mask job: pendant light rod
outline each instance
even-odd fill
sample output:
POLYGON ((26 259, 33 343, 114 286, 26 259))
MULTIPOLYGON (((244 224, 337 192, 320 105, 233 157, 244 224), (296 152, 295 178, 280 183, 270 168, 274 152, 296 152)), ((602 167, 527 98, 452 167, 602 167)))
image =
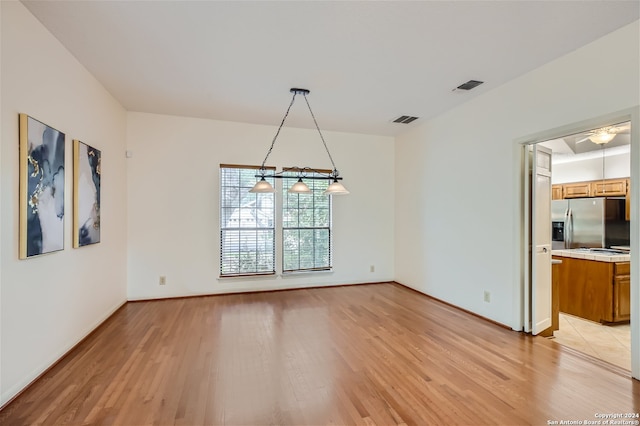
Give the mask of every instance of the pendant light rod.
MULTIPOLYGON (((297 171, 297 175, 284 175, 284 173, 293 172, 292 170, 286 170, 279 172, 275 172, 271 174, 264 176, 266 178, 274 178, 278 179, 283 178, 301 178, 315 180, 343 180, 343 177, 339 176, 335 176, 331 173, 327 174, 313 169, 305 168, 297 171), (315 173, 315 175, 306 175, 306 173, 315 173)), ((263 177, 262 174, 256 174, 255 177, 263 177)))
POLYGON ((605 173, 605 151, 604 144, 601 144, 602 150, 602 178, 603 194, 606 194, 605 173))

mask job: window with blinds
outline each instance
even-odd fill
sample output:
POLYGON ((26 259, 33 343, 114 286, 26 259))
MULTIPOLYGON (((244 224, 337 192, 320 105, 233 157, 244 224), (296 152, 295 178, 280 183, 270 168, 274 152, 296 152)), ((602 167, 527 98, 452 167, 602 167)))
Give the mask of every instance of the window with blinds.
MULTIPOLYGON (((220 240, 221 247, 220 254, 220 276, 227 276, 270 274, 275 274, 275 205, 273 193, 250 193, 249 191, 259 179, 255 177, 260 167, 252 166, 220 165, 220 227, 221 231, 220 240)), ((266 179, 273 185, 273 179, 266 179)))
MULTIPOLYGON (((323 194, 331 182, 327 180, 311 179, 302 179, 313 192, 306 194, 296 194, 283 191, 282 223, 283 247, 283 272, 330 270, 332 266, 332 257, 331 253, 332 245, 331 219, 332 215, 331 204, 331 197, 323 194)), ((283 188, 289 188, 298 181, 295 171, 286 171, 284 175, 289 177, 283 178, 283 188)), ((314 172, 307 176, 315 176, 314 172)))

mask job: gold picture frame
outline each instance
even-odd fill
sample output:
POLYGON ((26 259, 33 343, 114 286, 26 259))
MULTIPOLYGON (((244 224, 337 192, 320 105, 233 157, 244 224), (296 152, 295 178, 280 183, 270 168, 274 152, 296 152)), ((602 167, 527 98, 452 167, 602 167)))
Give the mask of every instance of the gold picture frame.
POLYGON ((65 249, 64 248, 65 178, 65 134, 25 114, 19 113, 19 258, 24 259, 65 249))

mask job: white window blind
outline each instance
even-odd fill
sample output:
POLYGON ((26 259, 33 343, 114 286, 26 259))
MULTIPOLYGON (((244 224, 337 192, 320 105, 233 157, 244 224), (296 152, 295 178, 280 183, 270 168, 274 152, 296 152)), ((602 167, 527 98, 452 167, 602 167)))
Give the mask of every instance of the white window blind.
MULTIPOLYGON (((293 172, 286 172, 283 181, 282 231, 283 239, 283 272, 328 270, 332 269, 332 239, 331 222, 332 214, 331 197, 323 194, 331 181, 326 180, 312 179, 302 179, 313 192, 306 194, 299 194, 287 193, 285 188, 289 188, 298 181, 297 174, 293 172)), ((307 175, 314 176, 315 172, 307 175)))
MULTIPOLYGON (((220 254, 220 276, 229 276, 265 274, 275 274, 275 205, 273 193, 250 193, 249 191, 259 179, 255 177, 259 167, 255 166, 220 165, 220 227, 221 231, 220 240, 221 247, 220 254)), ((273 179, 266 179, 273 185, 273 179)))

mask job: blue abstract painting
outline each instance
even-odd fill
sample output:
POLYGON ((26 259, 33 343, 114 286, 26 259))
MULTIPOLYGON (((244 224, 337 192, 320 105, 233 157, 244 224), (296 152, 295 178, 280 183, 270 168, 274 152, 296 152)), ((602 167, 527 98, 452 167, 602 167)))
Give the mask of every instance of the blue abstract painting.
POLYGON ((100 242, 100 191, 101 169, 101 151, 90 146, 78 140, 74 140, 74 248, 80 247, 100 242))
POLYGON ((21 259, 64 249, 65 177, 65 134, 25 114, 20 114, 20 253, 21 259))

